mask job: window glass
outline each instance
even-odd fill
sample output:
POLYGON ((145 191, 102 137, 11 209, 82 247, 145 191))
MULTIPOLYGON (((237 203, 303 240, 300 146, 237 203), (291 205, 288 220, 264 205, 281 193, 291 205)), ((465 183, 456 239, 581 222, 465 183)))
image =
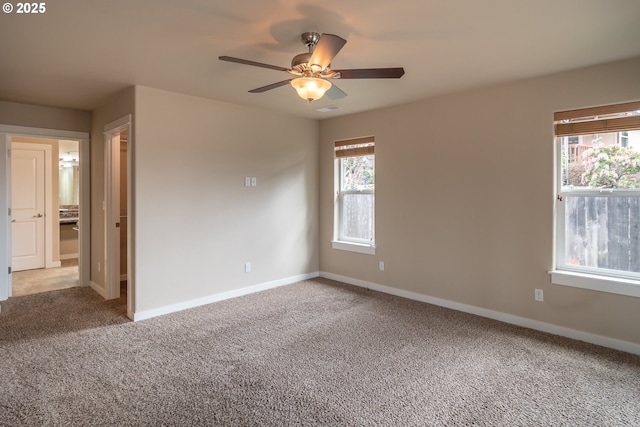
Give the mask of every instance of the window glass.
POLYGON ((339 158, 340 168, 339 217, 339 240, 361 243, 373 244, 374 240, 375 175, 374 160, 374 155, 339 158))
POLYGON ((562 164, 562 191, 589 190, 603 190, 614 191, 626 189, 640 189, 640 131, 627 131, 620 132, 586 135, 581 136, 581 142, 571 142, 571 137, 560 137, 562 164))

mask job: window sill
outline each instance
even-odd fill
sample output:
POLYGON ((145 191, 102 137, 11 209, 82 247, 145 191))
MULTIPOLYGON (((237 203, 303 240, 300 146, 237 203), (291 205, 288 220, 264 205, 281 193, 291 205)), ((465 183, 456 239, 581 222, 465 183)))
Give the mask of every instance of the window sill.
POLYGON ((549 272, 553 284, 580 288, 640 298, 640 281, 611 277, 567 271, 554 270, 549 272))
POLYGON ((375 250, 376 250, 375 246, 350 242, 341 241, 337 241, 333 240, 332 243, 332 248, 335 249, 348 251, 355 252, 372 255, 375 255, 375 250))

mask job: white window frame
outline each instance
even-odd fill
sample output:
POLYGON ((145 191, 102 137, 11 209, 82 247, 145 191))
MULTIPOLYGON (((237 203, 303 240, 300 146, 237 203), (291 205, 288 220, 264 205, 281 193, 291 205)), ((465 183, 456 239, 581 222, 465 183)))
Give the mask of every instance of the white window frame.
MULTIPOLYGON (((332 244, 333 249, 343 250, 365 254, 375 255, 376 251, 375 240, 375 181, 373 190, 342 190, 342 175, 343 177, 342 159, 346 159, 351 157, 336 157, 334 161, 334 192, 335 196, 334 203, 334 230, 332 244), (373 241, 344 236, 342 229, 342 223, 343 213, 342 209, 344 196, 350 194, 371 194, 374 198, 374 214, 373 219, 374 237, 373 241)), ((374 156, 374 172, 376 167, 376 163, 375 154, 369 154, 374 156)))
POLYGON ((640 273, 622 271, 592 267, 571 265, 565 261, 565 234, 566 230, 565 223, 565 201, 567 197, 619 197, 623 196, 640 197, 640 190, 636 189, 568 189, 563 190, 562 179, 562 149, 566 137, 558 135, 555 139, 555 207, 554 236, 555 241, 554 252, 554 267, 550 272, 552 284, 568 286, 636 297, 640 297, 640 273))
POLYGON ((618 136, 618 143, 619 143, 621 147, 628 147, 629 145, 629 136, 628 131, 622 131, 624 132, 619 132, 617 138, 618 136), (626 133, 626 135, 623 135, 623 133, 626 133))

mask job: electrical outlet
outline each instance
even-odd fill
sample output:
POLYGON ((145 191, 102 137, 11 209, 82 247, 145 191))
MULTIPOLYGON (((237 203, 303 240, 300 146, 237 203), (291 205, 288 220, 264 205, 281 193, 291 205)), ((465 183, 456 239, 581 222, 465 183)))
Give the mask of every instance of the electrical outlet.
POLYGON ((379 269, 380 271, 384 271, 385 269, 385 265, 384 261, 379 261, 379 269))
POLYGON ((250 180, 251 187, 256 187, 257 185, 257 177, 251 177, 251 182, 250 180))
POLYGON ((534 293, 535 301, 542 302, 544 301, 543 289, 535 289, 534 293))
POLYGON ((249 176, 245 177, 245 187, 250 187, 251 185, 251 177, 247 177, 249 176))
POLYGON ((245 273, 251 272, 251 264, 250 262, 246 262, 245 265, 245 273))

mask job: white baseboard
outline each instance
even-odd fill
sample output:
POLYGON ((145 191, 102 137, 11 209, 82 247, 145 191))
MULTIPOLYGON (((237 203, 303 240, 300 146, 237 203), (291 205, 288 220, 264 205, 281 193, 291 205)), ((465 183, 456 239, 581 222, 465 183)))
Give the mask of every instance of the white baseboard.
POLYGON ((413 292, 335 274, 327 272, 320 272, 320 276, 326 278, 388 294, 435 305, 492 319, 519 326, 598 345, 634 354, 640 355, 640 344, 625 341, 585 332, 535 320, 491 310, 413 292))
POLYGON ((49 263, 44 267, 47 269, 52 268, 56 268, 61 267, 61 262, 59 261, 53 261, 49 263))
POLYGON ((74 259, 79 257, 78 253, 73 253, 69 254, 60 254, 60 260, 74 259))
POLYGON ((294 276, 265 283, 225 292, 220 293, 192 300, 148 310, 133 313, 133 320, 138 321, 147 319, 200 306, 210 304, 216 302, 241 296, 295 283, 301 281, 311 279, 319 276, 319 272, 313 272, 294 276))
POLYGON ((92 281, 90 281, 89 284, 90 287, 100 295, 104 298, 106 298, 106 292, 105 288, 99 285, 92 281))

